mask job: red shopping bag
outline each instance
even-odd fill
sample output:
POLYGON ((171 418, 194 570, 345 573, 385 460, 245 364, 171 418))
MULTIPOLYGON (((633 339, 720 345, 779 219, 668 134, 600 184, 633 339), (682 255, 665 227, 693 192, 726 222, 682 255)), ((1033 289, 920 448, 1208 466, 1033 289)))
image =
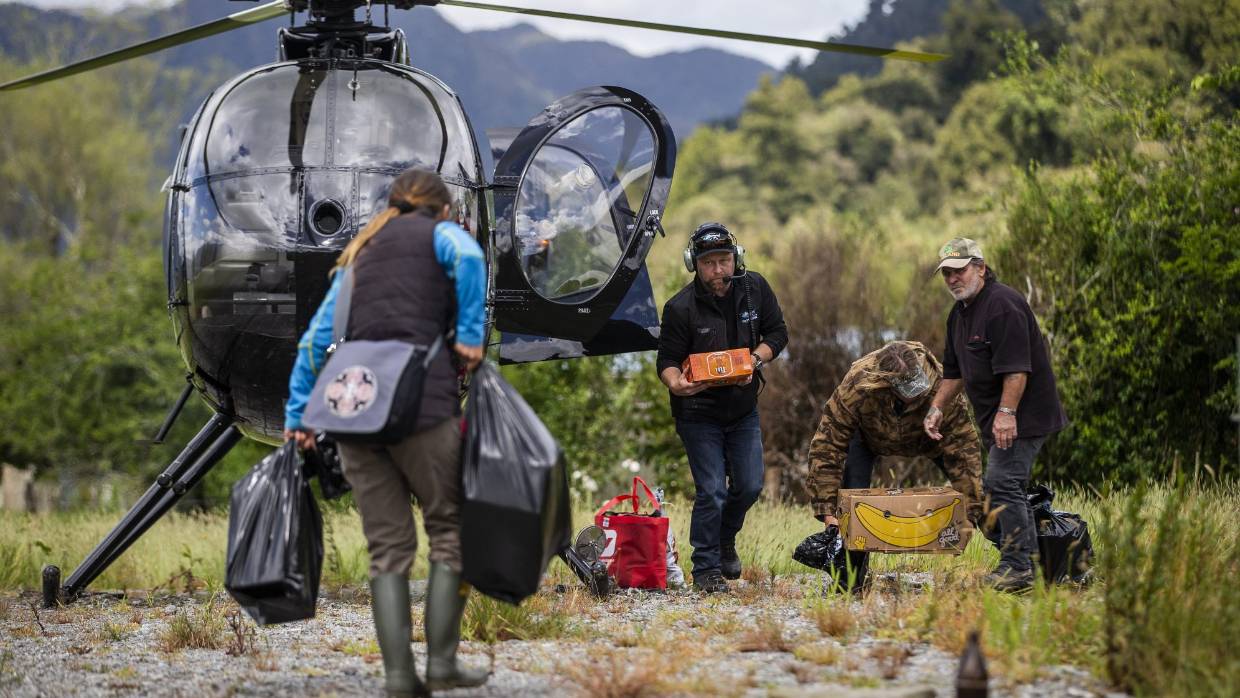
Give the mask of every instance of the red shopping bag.
POLYGON ((634 477, 632 493, 617 496, 602 505, 595 515, 595 522, 606 534, 606 546, 600 558, 607 566, 609 573, 621 588, 667 589, 667 548, 669 521, 662 513, 653 492, 640 477, 634 477), (640 514, 639 483, 652 508, 650 513, 640 514), (611 511, 612 507, 624 502, 631 502, 632 512, 611 511))

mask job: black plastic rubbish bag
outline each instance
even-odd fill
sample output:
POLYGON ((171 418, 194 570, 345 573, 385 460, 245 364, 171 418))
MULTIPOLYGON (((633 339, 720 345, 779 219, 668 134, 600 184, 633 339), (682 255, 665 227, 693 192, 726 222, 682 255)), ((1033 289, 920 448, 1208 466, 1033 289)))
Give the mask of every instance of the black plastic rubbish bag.
POLYGON ((837 526, 832 525, 827 528, 806 537, 795 549, 792 556, 794 560, 812 568, 826 572, 828 577, 824 579, 825 588, 831 588, 841 592, 849 592, 861 588, 865 583, 868 566, 868 557, 866 553, 849 552, 845 547, 837 526))
POLYGON ((496 368, 484 361, 472 377, 466 409, 466 434, 462 449, 461 542, 464 580, 486 595, 515 604, 535 592, 550 560, 569 546, 571 522, 567 472, 563 454, 557 442, 518 392, 504 380, 496 368))
POLYGON ((833 571, 836 561, 840 556, 843 545, 837 527, 832 526, 826 529, 810 535, 801 542, 795 549, 792 556, 794 560, 809 567, 829 572, 833 571))
POLYGON ((1051 506, 1055 495, 1046 485, 1038 485, 1028 491, 1027 496, 1035 521, 1040 560, 1044 578, 1049 584, 1067 581, 1082 583, 1087 581, 1093 554, 1092 542, 1086 522, 1077 514, 1054 510, 1051 506))
POLYGON ((305 475, 295 442, 290 440, 266 457, 232 487, 226 564, 225 587, 241 607, 260 625, 276 624, 314 617, 323 557, 322 523, 319 511, 305 475))

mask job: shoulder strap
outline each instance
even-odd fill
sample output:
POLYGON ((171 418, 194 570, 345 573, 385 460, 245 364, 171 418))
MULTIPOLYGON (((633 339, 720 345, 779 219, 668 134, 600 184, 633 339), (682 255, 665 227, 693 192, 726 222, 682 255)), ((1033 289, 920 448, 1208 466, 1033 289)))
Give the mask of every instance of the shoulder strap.
MULTIPOLYGON (((747 273, 743 278, 744 282, 744 293, 748 314, 748 322, 751 334, 749 348, 751 352, 755 350, 759 343, 754 309, 752 299, 750 278, 747 273)), ((759 395, 764 390, 766 383, 764 375, 758 370, 756 377, 759 383, 758 391, 759 395)))
POLYGON ((333 316, 333 342, 343 342, 347 333, 353 287, 352 266, 346 266, 338 272, 342 275, 341 286, 337 294, 333 316))
POLYGON ((752 300, 751 287, 749 275, 747 273, 743 278, 745 301, 748 313, 748 322, 751 334, 749 345, 750 352, 756 349, 758 344, 758 335, 755 318, 755 313, 752 300))

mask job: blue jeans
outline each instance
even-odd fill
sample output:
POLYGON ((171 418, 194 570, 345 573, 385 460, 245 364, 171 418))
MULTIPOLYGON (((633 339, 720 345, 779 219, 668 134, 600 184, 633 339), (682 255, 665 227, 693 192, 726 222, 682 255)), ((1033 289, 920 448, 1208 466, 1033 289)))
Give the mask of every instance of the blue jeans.
POLYGON ((764 480, 763 449, 758 413, 757 409, 727 426, 704 422, 677 421, 676 430, 685 447, 696 490, 690 528, 690 543, 693 548, 692 559, 694 575, 720 570, 721 544, 733 545, 737 534, 742 528, 747 511, 758 500, 764 480))

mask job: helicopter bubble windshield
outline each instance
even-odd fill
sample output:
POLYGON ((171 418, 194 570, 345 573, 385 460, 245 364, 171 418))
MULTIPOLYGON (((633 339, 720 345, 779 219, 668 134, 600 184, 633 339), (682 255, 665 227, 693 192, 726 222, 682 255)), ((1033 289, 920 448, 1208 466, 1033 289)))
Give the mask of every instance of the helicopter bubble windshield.
POLYGON ((541 147, 524 175, 517 201, 514 231, 522 269, 535 292, 547 299, 580 302, 604 287, 622 258, 636 227, 635 218, 650 190, 655 154, 655 137, 648 122, 629 108, 609 106, 587 111, 558 129, 541 147))
MULTIPOLYGON (((450 188, 464 224, 475 230, 480 217, 477 189, 484 184, 473 133, 456 96, 435 79, 413 68, 375 61, 306 59, 256 69, 223 87, 207 100, 188 134, 174 181, 174 202, 178 213, 169 228, 169 280, 174 304, 181 308, 183 349, 203 371, 226 386, 239 382, 250 387, 271 382, 270 394, 280 396, 284 387, 250 372, 251 365, 235 360, 239 355, 271 355, 270 362, 291 362, 291 356, 277 349, 293 341, 324 291, 337 253, 386 203, 391 180, 404 169, 416 166, 438 171, 450 188)), ((238 415, 265 433, 278 432, 280 401, 274 398, 235 406, 238 415)), ((252 367, 277 376, 287 368, 255 362, 252 367)))

